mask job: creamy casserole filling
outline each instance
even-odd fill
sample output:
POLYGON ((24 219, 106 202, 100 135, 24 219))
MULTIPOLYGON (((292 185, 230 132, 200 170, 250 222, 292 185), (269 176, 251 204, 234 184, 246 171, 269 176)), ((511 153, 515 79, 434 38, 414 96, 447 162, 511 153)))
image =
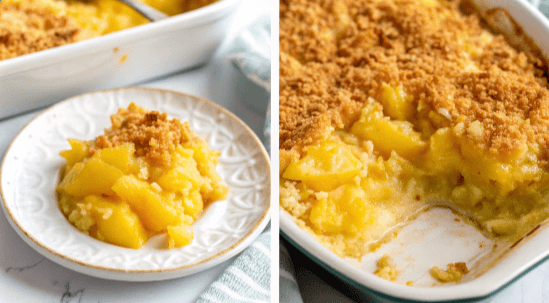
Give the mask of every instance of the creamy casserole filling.
POLYGON ((549 216, 548 199, 549 95, 544 61, 530 53, 517 51, 500 36, 487 31, 476 14, 467 15, 460 9, 461 1, 419 1, 397 0, 386 1, 338 0, 329 1, 283 0, 280 6, 280 206, 304 229, 337 254, 357 258, 379 246, 379 241, 394 227, 422 209, 446 201, 461 212, 468 214, 483 231, 493 237, 516 240, 549 216))

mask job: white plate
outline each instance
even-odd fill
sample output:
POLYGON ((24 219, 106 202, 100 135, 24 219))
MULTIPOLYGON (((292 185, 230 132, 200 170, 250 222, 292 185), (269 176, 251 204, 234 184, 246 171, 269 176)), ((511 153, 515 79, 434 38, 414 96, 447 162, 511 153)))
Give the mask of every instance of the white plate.
POLYGON ((270 168, 268 156, 261 142, 249 128, 233 114, 211 102, 197 97, 170 91, 150 89, 125 88, 90 93, 75 97, 54 105, 32 120, 16 137, 5 154, 0 173, 0 193, 2 197, 4 210, 10 223, 25 242, 48 258, 68 268, 93 276, 116 280, 145 281, 169 279, 192 274, 218 264, 240 252, 256 238, 269 221, 270 197, 270 168), (189 122, 191 129, 208 143, 211 149, 220 151, 218 171, 224 183, 230 187, 229 196, 226 200, 211 203, 193 226, 195 238, 189 246, 169 250, 157 248, 164 236, 153 237, 139 250, 128 249, 101 242, 80 232, 67 221, 58 208, 55 190, 59 181, 60 171, 65 162, 59 155, 59 151, 70 148, 66 138, 93 139, 111 125, 109 116, 121 107, 126 107, 132 101, 149 109, 168 113, 169 117, 189 122))
MULTIPOLYGON (((397 238, 382 246, 378 251, 363 256, 360 262, 341 258, 322 245, 293 221, 288 213, 281 209, 279 213, 281 230, 291 243, 295 245, 316 262, 326 269, 377 300, 385 302, 401 301, 401 299, 420 301, 441 301, 471 299, 476 299, 488 296, 504 286, 549 255, 549 232, 546 221, 534 232, 521 240, 520 244, 506 250, 489 252, 478 244, 492 243, 488 240, 467 230, 467 226, 453 226, 451 219, 445 226, 435 220, 425 220, 433 226, 419 230, 424 222, 413 222, 408 225, 411 229, 399 231, 399 236, 414 229, 420 231, 412 241, 397 238), (441 285, 428 275, 428 268, 435 266, 445 269, 447 263, 462 262, 469 264, 478 264, 477 273, 484 272, 473 279, 457 284, 451 283, 438 287, 429 287, 434 284, 441 285), (372 273, 376 267, 376 262, 385 252, 392 253, 398 269, 404 271, 401 275, 415 277, 420 282, 411 287, 381 279, 372 273), (450 241, 451 236, 457 235, 457 239, 450 241), (490 263, 491 258, 495 263, 490 263), (418 275, 423 271, 423 276, 418 275)), ((537 10, 524 0, 474 0, 482 11, 501 7, 510 14, 522 29, 537 45, 545 57, 549 57, 549 21, 537 10)), ((512 35, 518 31, 511 30, 512 35)))

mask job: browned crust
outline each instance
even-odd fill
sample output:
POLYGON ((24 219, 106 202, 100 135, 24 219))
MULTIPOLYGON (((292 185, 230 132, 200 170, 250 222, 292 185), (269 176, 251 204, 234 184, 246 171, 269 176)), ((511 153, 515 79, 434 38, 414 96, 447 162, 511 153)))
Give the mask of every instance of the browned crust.
POLYGON ((98 136, 95 140, 96 146, 92 147, 91 153, 96 149, 108 148, 130 142, 135 145, 137 156, 146 156, 151 162, 161 166, 168 166, 170 165, 173 152, 178 145, 185 143, 191 140, 195 137, 189 127, 187 122, 182 123, 177 119, 169 120, 166 113, 160 113, 157 111, 150 111, 142 107, 137 106, 132 102, 127 109, 120 108, 116 114, 111 115, 112 128, 105 130, 105 135, 98 136))
POLYGON ((71 18, 65 15, 57 14, 52 11, 52 8, 39 1, 23 1, 17 4, 0 2, 0 60, 6 59, 54 47, 63 45, 77 41, 77 35, 80 29, 71 18))
MULTIPOLYGON (((107 30, 97 30, 97 20, 87 20, 83 23, 73 16, 87 13, 80 8, 97 10, 100 5, 96 0, 89 4, 87 0, 80 1, 52 0, 5 0, 0 2, 0 60, 7 59, 55 47, 64 45, 111 32, 116 29, 111 26, 107 30)), ((161 7, 169 16, 190 11, 213 3, 219 0, 180 0, 172 2, 172 7, 161 7)), ((101 16, 96 16, 100 22, 112 22, 107 19, 123 14, 114 8, 115 12, 109 14, 101 13, 101 16)), ((122 17, 134 19, 140 15, 133 12, 131 16, 126 14, 122 17)), ((143 21, 134 20, 132 26, 145 22, 145 18, 139 17, 143 21)))
POLYGON ((477 15, 466 16, 459 11, 459 1, 438 2, 442 5, 430 6, 411 0, 395 0, 389 1, 337 0, 310 1, 304 0, 281 0, 280 8, 280 149, 300 151, 302 147, 325 137, 326 126, 347 127, 366 100, 379 94, 381 84, 385 83, 394 86, 402 86, 407 93, 413 96, 415 105, 421 102, 436 112, 445 109, 451 114, 450 127, 462 122, 466 125, 479 120, 485 128, 481 135, 462 134, 482 149, 493 154, 508 154, 523 148, 525 144, 539 145, 542 159, 548 158, 549 136, 549 97, 544 61, 527 51, 519 52, 509 45, 501 35, 489 42, 480 42, 483 29, 477 15), (478 56, 470 58, 467 51, 470 46, 479 49, 478 56), (479 70, 471 70, 467 67, 472 61, 479 70), (466 40, 468 45, 460 42, 466 40))

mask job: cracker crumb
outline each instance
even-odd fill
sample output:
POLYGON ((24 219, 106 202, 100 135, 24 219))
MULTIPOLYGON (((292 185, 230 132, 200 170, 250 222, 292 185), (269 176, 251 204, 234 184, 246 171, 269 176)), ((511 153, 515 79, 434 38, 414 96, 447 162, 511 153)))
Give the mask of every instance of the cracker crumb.
POLYGON ((74 20, 64 14, 60 13, 59 6, 63 7, 65 3, 61 1, 51 2, 35 0, 30 0, 26 1, 5 1, 0 4, 0 60, 11 58, 62 45, 78 41, 77 36, 80 30, 74 20))
POLYGON ((95 140, 96 145, 89 150, 92 154, 98 149, 113 147, 129 142, 134 143, 136 150, 136 157, 144 156, 157 165, 166 167, 170 165, 172 156, 171 155, 177 145, 193 140, 193 135, 189 127, 188 122, 181 123, 178 119, 169 120, 166 113, 160 113, 157 111, 151 111, 139 106, 132 102, 127 109, 120 108, 116 114, 111 115, 112 128, 105 130, 105 135, 98 136, 95 140))
POLYGON ((508 156, 528 145, 539 145, 541 152, 540 159, 546 162, 549 157, 549 95, 545 62, 532 53, 514 50, 501 35, 490 35, 482 28, 479 16, 462 14, 459 9, 460 1, 369 1, 357 0, 339 1, 281 0, 280 7, 280 106, 279 142, 281 150, 294 150, 300 153, 303 147, 323 139, 329 126, 342 128, 357 120, 359 111, 369 98, 378 96, 384 84, 404 88, 406 94, 412 96, 415 105, 420 105, 448 120, 449 126, 467 130, 457 134, 489 154, 508 156))

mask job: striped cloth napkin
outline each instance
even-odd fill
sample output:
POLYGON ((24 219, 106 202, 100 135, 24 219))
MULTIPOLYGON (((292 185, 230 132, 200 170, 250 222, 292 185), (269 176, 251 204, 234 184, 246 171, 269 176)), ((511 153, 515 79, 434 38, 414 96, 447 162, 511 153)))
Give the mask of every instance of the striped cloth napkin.
POLYGON ((199 298, 196 303, 242 303, 247 302, 266 303, 270 303, 270 274, 271 270, 270 249, 270 229, 260 235, 224 272, 215 282, 211 284, 208 288, 199 298))
MULTIPOLYGON (((271 230, 268 228, 232 263, 216 281, 209 286, 196 302, 201 303, 242 303, 246 302, 263 303, 270 303, 271 254, 271 230)), ((270 93, 270 49, 271 45, 270 34, 270 16, 264 16, 246 28, 235 40, 233 49, 230 53, 229 58, 238 69, 250 80, 270 93)), ((264 138, 263 142, 268 150, 270 150, 270 101, 267 97, 266 100, 255 100, 260 103, 246 105, 257 111, 266 111, 266 122, 264 128, 264 138)))

